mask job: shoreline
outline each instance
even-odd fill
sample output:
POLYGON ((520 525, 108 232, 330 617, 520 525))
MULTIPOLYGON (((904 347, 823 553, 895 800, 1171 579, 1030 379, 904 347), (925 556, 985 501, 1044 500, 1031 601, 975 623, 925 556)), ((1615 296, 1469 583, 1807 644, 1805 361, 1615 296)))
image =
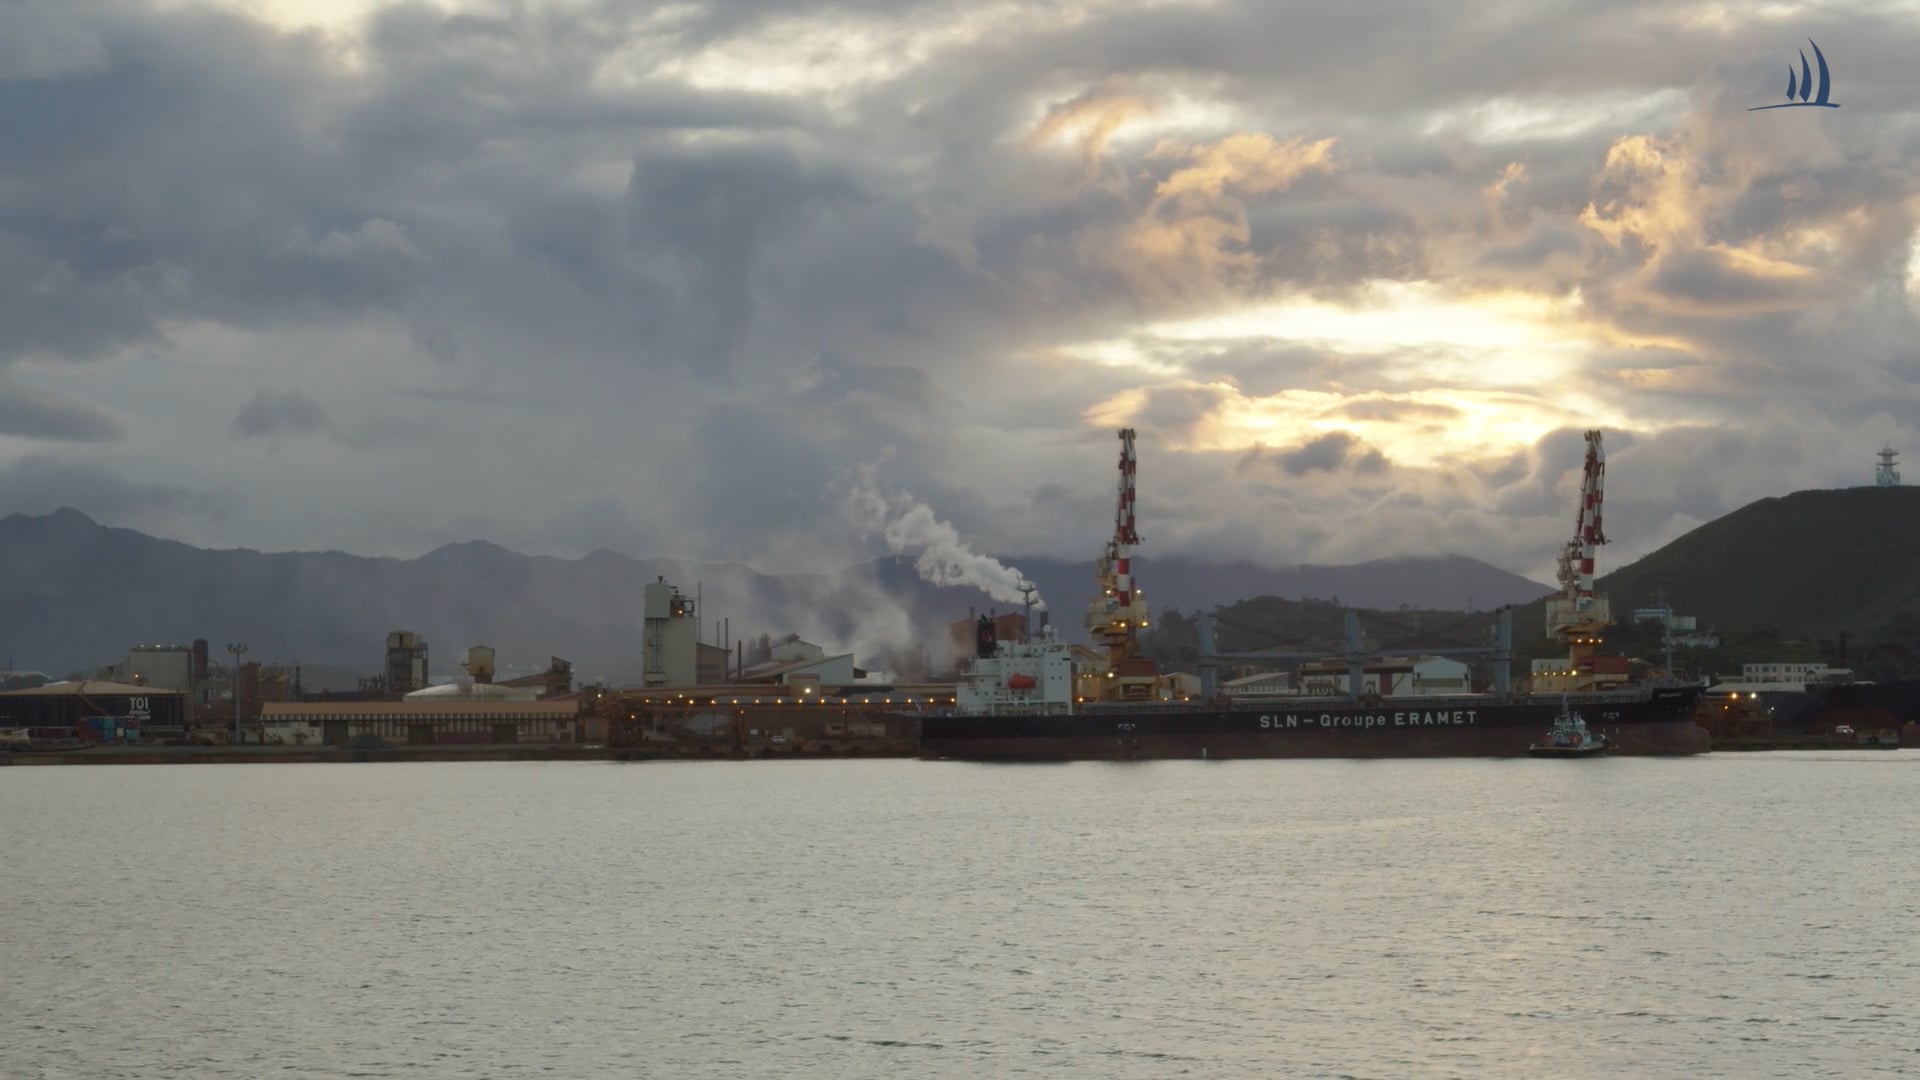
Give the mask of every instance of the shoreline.
MULTIPOLYGON (((217 764, 331 764, 415 762, 721 762, 889 759, 918 759, 927 757, 919 746, 896 740, 869 746, 844 746, 814 748, 770 745, 648 744, 619 747, 600 745, 531 745, 405 746, 371 749, 339 747, 101 746, 79 749, 33 751, 0 751, 0 768, 41 766, 217 764)), ((1682 755, 1747 754, 1803 750, 1881 752, 1900 748, 1829 739, 1784 737, 1714 740, 1710 749, 1682 755)), ((1282 759, 1260 755, 1219 760, 1282 759)), ((1076 758, 1022 758, 1014 760, 1064 761, 1076 758)), ((962 753, 950 760, 983 760, 962 753)), ((1440 757, 1481 755, 1435 754, 1440 757)), ((1305 758, 1341 756, 1312 754, 1305 758)))
POLYGON ((74 750, 0 751, 0 767, 111 765, 349 763, 397 762, 648 761, 716 761, 811 760, 918 757, 917 750, 896 745, 828 750, 700 745, 614 748, 601 745, 485 745, 469 747, 406 746, 375 749, 336 747, 96 747, 74 750))

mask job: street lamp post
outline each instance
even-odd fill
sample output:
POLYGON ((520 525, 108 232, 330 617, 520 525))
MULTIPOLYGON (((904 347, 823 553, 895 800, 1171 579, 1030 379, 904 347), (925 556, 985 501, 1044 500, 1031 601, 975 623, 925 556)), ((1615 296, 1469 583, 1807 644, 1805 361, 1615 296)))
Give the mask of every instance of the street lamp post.
POLYGON ((248 651, 248 645, 243 642, 231 642, 226 645, 227 651, 233 655, 232 691, 234 702, 234 721, 233 744, 238 745, 241 741, 241 682, 240 678, 241 664, 240 657, 248 651))

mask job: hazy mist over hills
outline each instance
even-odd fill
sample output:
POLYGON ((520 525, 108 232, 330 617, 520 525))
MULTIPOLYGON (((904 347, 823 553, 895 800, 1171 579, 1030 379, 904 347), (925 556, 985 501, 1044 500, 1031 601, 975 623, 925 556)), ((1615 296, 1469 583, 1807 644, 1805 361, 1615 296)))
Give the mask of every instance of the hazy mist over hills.
MULTIPOLYGON (((919 639, 939 659, 946 625, 975 611, 1014 609, 975 589, 928 584, 904 555, 813 575, 768 575, 740 565, 672 559, 636 559, 602 550, 579 559, 522 555, 482 540, 446 545, 415 559, 371 558, 336 552, 265 553, 243 549, 209 550, 101 524, 70 507, 48 515, 0 517, 0 658, 58 675, 120 660, 135 643, 182 643, 205 636, 218 656, 223 641, 246 640, 250 659, 372 673, 378 669, 386 631, 412 629, 429 640, 434 673, 451 674, 466 646, 483 643, 496 648, 503 672, 543 667, 550 655, 572 660, 579 679, 636 680, 642 587, 659 576, 700 597, 705 638, 717 641, 722 618, 734 639, 795 633, 832 649, 853 649, 862 662, 879 663, 888 651, 919 639)), ((1333 597, 1362 606, 1456 609, 1525 602, 1549 588, 1466 557, 1386 560, 1352 566, 1268 570, 1187 559, 1135 559, 1136 575, 1154 609, 1195 610, 1258 595, 1333 597)), ((1003 560, 1036 584, 1064 638, 1083 641, 1082 619, 1095 582, 1092 561, 1010 558, 1003 560)))

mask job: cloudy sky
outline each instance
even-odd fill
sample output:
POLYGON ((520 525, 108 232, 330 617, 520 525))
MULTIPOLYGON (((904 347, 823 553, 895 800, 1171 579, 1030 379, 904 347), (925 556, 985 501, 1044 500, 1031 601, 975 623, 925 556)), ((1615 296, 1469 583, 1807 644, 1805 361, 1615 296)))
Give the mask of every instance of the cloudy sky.
POLYGON ((74 505, 100 519, 205 545, 415 555, 445 542, 482 537, 523 551, 735 558, 775 570, 852 551, 859 531, 841 506, 862 466, 891 492, 916 495, 984 551, 1089 557, 1109 530, 1117 426, 1139 429, 1142 549, 1290 563, 1462 551, 1547 581, 1555 546, 1571 531, 1582 427, 1607 431, 1610 563, 1761 496, 1866 482, 1883 441, 1918 455, 1915 215, 1920 186, 1920 4, 1541 3, 872 3, 867 0, 487 3, 23 1, 0 11, 0 512, 74 505), (1809 36, 1826 52, 1840 109, 1773 109, 1809 36))

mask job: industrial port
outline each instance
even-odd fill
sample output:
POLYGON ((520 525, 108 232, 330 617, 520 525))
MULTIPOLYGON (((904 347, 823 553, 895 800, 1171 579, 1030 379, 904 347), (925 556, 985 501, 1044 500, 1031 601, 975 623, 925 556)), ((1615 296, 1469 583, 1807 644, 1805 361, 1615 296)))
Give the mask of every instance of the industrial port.
MULTIPOLYGON (((224 665, 206 638, 184 645, 134 645, 123 660, 83 678, 11 680, 18 688, 0 691, 0 764, 432 760, 742 760, 923 755, 922 720, 966 711, 970 671, 989 670, 996 648, 1053 642, 1055 629, 1025 582, 1023 610, 955 619, 947 629, 952 672, 910 681, 879 678, 857 666, 852 651, 833 651, 794 635, 766 640, 751 657, 726 620, 704 620, 698 597, 659 577, 643 586, 635 645, 642 675, 638 685, 577 684, 571 663, 555 656, 537 670, 504 678, 488 645, 465 647, 452 678, 433 679, 428 641, 410 630, 388 632, 381 667, 351 691, 308 691, 297 668, 249 663, 245 643, 226 643, 224 665)), ((1313 651, 1222 652, 1213 645, 1211 617, 1200 615, 1201 653, 1195 671, 1163 671, 1141 645, 1150 610, 1133 570, 1137 460, 1134 430, 1123 429, 1120 438, 1113 532, 1097 556, 1084 623, 1091 645, 1057 646, 1070 687, 1043 709, 1033 676, 1014 673, 989 696, 1007 714, 1162 708, 1169 716, 1201 708, 1308 703, 1389 708, 1396 702, 1491 700, 1501 707, 1617 692, 1628 683, 1627 658, 1601 655, 1601 631, 1613 622, 1607 598, 1594 592, 1596 546, 1603 544, 1604 462, 1600 432, 1591 431, 1574 532, 1559 555, 1561 591, 1547 600, 1545 635, 1567 651, 1514 679, 1511 612, 1493 612, 1485 644, 1401 648, 1389 656, 1369 651, 1350 610, 1345 641, 1313 651)), ((1842 667, 1750 664, 1740 677, 1704 685, 1688 729, 1698 733, 1698 750, 1898 748, 1909 711, 1866 696, 1828 693, 1851 682, 1842 667)), ((1668 631, 1692 629, 1669 611, 1658 611, 1668 631)))

